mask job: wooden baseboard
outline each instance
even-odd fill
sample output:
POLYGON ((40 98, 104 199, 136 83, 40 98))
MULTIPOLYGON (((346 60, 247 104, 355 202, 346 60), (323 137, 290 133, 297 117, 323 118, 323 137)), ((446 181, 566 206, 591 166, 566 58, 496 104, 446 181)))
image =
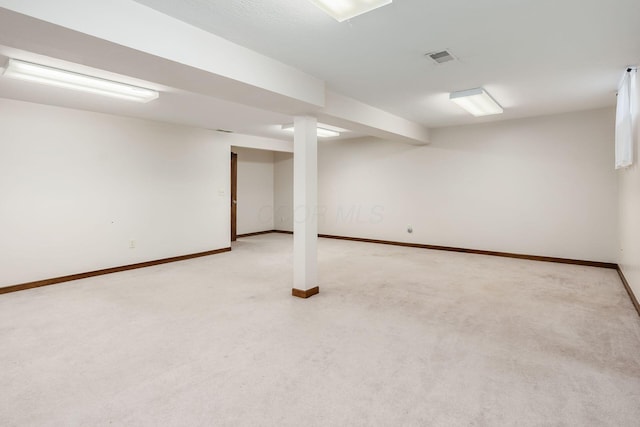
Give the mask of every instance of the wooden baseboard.
MULTIPOLYGON (((640 305, 623 273, 618 264, 614 263, 580 260, 552 257, 521 254, 493 251, 469 249, 443 246, 419 244, 372 239, 370 239, 322 234, 317 235, 322 238, 389 245, 454 252, 514 258, 527 260, 569 264, 612 269, 616 269, 629 296, 640 317, 640 305)), ((292 232, 277 230, 273 230, 277 233, 292 234, 292 232)))
POLYGON ((474 254, 495 256, 547 262, 561 263, 613 269, 617 269, 617 264, 604 262, 579 260, 572 259, 531 255, 503 252, 462 248, 444 246, 419 244, 372 239, 359 238, 320 234, 319 237, 333 239, 362 242, 399 246, 435 250, 474 254))
POLYGON ((292 290, 292 296, 300 298, 306 299, 319 293, 319 287, 316 287, 311 289, 305 290, 301 290, 294 288, 292 290))
MULTIPOLYGON (((317 237, 324 238, 350 241, 380 244, 407 247, 464 253, 504 257, 538 261, 588 266, 602 268, 617 269, 618 265, 614 263, 563 258, 532 255, 493 251, 462 248, 434 245, 411 243, 373 239, 322 234, 317 237)), ((294 234, 290 231, 272 230, 275 233, 294 234)))
POLYGON ((76 280, 119 272, 180 261, 217 254, 231 251, 230 247, 220 249, 197 253, 167 258, 139 263, 116 267, 89 272, 59 277, 26 283, 4 287, 0 287, 0 294, 4 294, 14 292, 76 280))
MULTIPOLYGON (((605 268, 616 269, 625 288, 636 310, 640 317, 640 304, 618 264, 601 262, 520 254, 440 246, 409 243, 371 239, 319 234, 319 237, 333 239, 380 244, 446 251, 485 255, 569 264, 605 268)), ((54 278, 3 287, 0 287, 0 294, 4 294, 81 279, 141 268, 223 253, 231 251, 231 247, 220 249, 133 264, 54 278)), ((308 298, 319 293, 319 286, 305 291, 293 288, 292 295, 301 298, 308 298)), ((248 237, 271 233, 294 234, 290 231, 276 230, 265 231, 241 235, 237 237, 248 237)))
POLYGON ((639 316, 640 316, 640 304, 634 293, 619 265, 617 267, 617 271, 624 286, 628 294, 630 299, 636 310, 639 316))
POLYGON ((235 237, 239 238, 242 238, 256 236, 265 234, 269 234, 275 232, 272 230, 266 230, 268 231, 253 232, 251 233, 239 234, 235 237))

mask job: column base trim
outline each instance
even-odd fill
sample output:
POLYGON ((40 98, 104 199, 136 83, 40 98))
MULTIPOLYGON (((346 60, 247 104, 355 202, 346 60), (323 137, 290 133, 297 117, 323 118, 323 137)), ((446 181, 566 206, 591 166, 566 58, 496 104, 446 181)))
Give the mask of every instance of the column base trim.
POLYGON ((314 288, 306 290, 301 290, 294 288, 292 290, 292 296, 300 298, 306 299, 310 297, 319 293, 319 287, 314 287, 314 288))

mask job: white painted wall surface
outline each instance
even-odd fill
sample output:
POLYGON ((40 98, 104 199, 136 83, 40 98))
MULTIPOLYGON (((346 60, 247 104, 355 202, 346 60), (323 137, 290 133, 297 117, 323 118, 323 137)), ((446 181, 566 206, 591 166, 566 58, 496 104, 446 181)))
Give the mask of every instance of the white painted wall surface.
POLYGON ((242 234, 272 230, 274 229, 273 215, 274 191, 274 153, 270 151, 236 147, 231 147, 232 151, 238 154, 237 201, 237 233, 242 234))
MULTIPOLYGON (((614 110, 606 109, 576 113, 432 130, 431 145, 419 147, 373 139, 363 139, 339 142, 320 142, 319 147, 319 177, 320 233, 508 252, 609 262, 617 262, 617 185, 613 162, 614 110), (413 227, 413 234, 406 233, 409 225, 413 227)), ((276 181, 276 206, 287 201, 280 192, 288 193, 287 184, 276 181)), ((276 161, 276 176, 282 180, 289 175, 287 161, 276 161)), ((289 229, 288 225, 277 224, 278 228, 289 229)))
POLYGON ((275 153, 274 158, 274 229, 282 231, 293 231, 293 153, 275 153))
POLYGON ((631 167, 619 170, 618 174, 620 211, 619 222, 619 255, 618 262, 637 299, 640 300, 640 166, 638 162, 640 146, 640 123, 637 123, 636 138, 634 145, 634 163, 631 167))
POLYGON ((4 286, 140 262, 222 248, 230 246, 229 179, 229 145, 218 141, 216 132, 140 120, 0 99, 0 286, 4 286), (136 248, 130 249, 130 240, 136 240, 136 248))

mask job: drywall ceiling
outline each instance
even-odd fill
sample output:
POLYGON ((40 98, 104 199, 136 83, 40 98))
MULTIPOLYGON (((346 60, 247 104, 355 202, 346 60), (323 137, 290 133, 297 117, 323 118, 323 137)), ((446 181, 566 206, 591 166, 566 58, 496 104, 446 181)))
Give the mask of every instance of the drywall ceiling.
POLYGON ((626 65, 640 64, 640 0, 541 0, 537 1, 507 0, 395 0, 392 4, 343 23, 338 23, 308 1, 294 0, 137 0, 142 4, 283 62, 324 80, 330 89, 427 126, 434 127, 557 113, 615 105, 615 89, 626 65), (505 107, 505 115, 481 119, 475 119, 448 101, 448 92, 483 86, 505 107), (424 53, 447 49, 457 57, 457 61, 435 66, 424 53))
MULTIPOLYGON (((272 138, 288 141, 294 139, 291 133, 281 129, 281 125, 293 123, 293 117, 286 110, 296 110, 298 102, 275 94, 271 95, 238 86, 227 88, 222 80, 209 73, 116 44, 22 15, 0 8, 0 40, 9 44, 0 44, 0 72, 10 57, 150 88, 162 91, 159 99, 146 104, 140 104, 6 78, 0 76, 0 97, 25 101, 154 120, 215 130, 219 129, 230 130, 236 133, 272 138), (234 102, 227 99, 239 94, 244 103, 234 102), (255 105, 268 107, 258 109, 255 105), (30 50, 21 49, 17 46, 25 47, 30 50)), ((357 132, 347 131, 337 137, 320 140, 357 138, 364 135, 357 132)))
MULTIPOLYGON (((144 104, 99 96, 7 78, 0 78, 0 97, 98 112, 160 121, 215 130, 219 129, 232 130, 239 133, 271 137, 281 139, 290 139, 290 135, 278 128, 276 124, 292 122, 292 118, 286 115, 253 108, 207 96, 157 85, 151 86, 162 91, 160 99, 144 104)), ((0 46, 0 66, 6 63, 9 57, 14 57, 69 69, 74 69, 63 61, 49 59, 45 60, 41 56, 19 51, 5 46, 0 46)), ((149 83, 118 75, 75 65, 74 71, 83 72, 105 78, 119 80, 127 83, 149 87, 149 83)))

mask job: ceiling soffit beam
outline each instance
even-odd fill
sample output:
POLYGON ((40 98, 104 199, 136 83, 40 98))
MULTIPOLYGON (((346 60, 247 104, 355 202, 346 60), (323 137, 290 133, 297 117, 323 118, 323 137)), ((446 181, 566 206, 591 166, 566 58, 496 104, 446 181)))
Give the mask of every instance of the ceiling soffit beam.
POLYGON ((228 83, 260 89, 266 97, 277 95, 295 100, 309 106, 320 107, 324 105, 325 86, 323 81, 285 64, 173 18, 131 0, 58 0, 54 2, 47 0, 0 0, 0 7, 21 14, 147 54, 224 78, 228 83))
POLYGON ((327 90, 326 94, 325 107, 319 110, 316 114, 320 122, 377 137, 394 141, 398 141, 416 145, 425 145, 429 143, 429 130, 422 125, 392 114, 356 100, 327 90))
MULTIPOLYGON (((317 105, 311 104, 205 71, 97 38, 21 14, 0 8, 0 54, 22 60, 84 73, 89 71, 68 66, 65 61, 140 80, 131 84, 145 85, 143 82, 151 82, 155 85, 165 86, 165 90, 172 91, 176 89, 212 97, 269 111, 275 111, 286 114, 318 108, 317 105)), ((103 78, 111 77, 103 74, 103 78)))
POLYGON ((429 143, 429 131, 421 125, 350 98, 325 90, 325 82, 303 72, 129 0, 60 0, 53 2, 46 0, 0 0, 0 38, 0 43, 15 48, 185 90, 267 110, 294 115, 309 113, 316 115, 322 122, 372 136, 419 145, 429 143))
POLYGON ((231 146, 238 147, 250 148, 280 152, 293 153, 293 141, 288 141, 277 139, 241 134, 230 134, 220 133, 218 139, 227 143, 231 146))

